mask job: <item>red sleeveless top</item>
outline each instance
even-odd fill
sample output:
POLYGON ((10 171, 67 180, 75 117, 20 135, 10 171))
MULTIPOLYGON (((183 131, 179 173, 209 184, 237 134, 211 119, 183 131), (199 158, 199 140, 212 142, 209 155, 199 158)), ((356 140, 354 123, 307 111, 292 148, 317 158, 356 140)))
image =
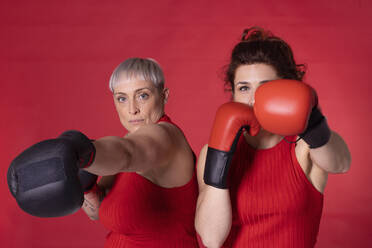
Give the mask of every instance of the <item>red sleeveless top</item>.
POLYGON ((296 158, 295 151, 295 143, 290 143, 285 141, 294 141, 296 137, 287 137, 273 147, 268 149, 256 150, 249 146, 242 134, 240 139, 230 167, 229 176, 231 203, 232 201, 233 221, 231 231, 223 247, 247 247, 306 248, 315 247, 323 205, 323 194, 318 191, 306 177, 296 158))
MULTIPOLYGON (((197 247, 196 233, 194 227, 194 222, 196 203, 198 192, 195 171, 192 178, 187 184, 179 187, 166 188, 156 185, 147 179, 136 173, 119 173, 116 177, 114 185, 107 196, 103 200, 99 210, 99 215, 101 223, 111 231, 106 238, 105 248, 115 248, 148 247, 152 248, 163 247, 197 247)), ((173 124, 168 116, 164 116, 157 122, 168 122, 173 124)))

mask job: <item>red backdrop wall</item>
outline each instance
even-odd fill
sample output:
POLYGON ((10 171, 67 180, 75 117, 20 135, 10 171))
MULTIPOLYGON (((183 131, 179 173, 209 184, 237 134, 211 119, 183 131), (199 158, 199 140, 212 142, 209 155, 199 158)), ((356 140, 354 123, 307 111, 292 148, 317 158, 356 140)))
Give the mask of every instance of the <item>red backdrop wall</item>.
POLYGON ((1 211, 0 216, 0 238, 2 247, 103 247, 104 238, 107 232, 98 222, 92 222, 81 212, 64 218, 42 219, 27 215, 19 209, 7 188, 6 173, 11 160, 26 147, 38 141, 55 136, 67 129, 79 129, 93 138, 109 135, 123 135, 124 131, 116 115, 108 87, 108 79, 114 67, 126 58, 135 56, 155 58, 164 68, 167 84, 170 89, 170 99, 166 107, 169 114, 184 130, 196 153, 207 140, 215 109, 230 97, 223 90, 220 68, 227 63, 229 54, 244 28, 254 25, 259 25, 269 29, 289 42, 294 50, 297 62, 308 64, 307 80, 318 92, 321 106, 332 128, 341 134, 349 145, 352 155, 352 169, 345 175, 330 175, 325 195, 325 205, 317 247, 372 247, 371 187, 372 161, 368 145, 371 138, 371 95, 370 68, 372 33, 371 24, 372 2, 366 0, 292 1, 141 1, 101 1, 95 0, 73 1, 25 0, 13 1, 7 0, 0 3, 0 76, 1 107, 0 176, 1 211))

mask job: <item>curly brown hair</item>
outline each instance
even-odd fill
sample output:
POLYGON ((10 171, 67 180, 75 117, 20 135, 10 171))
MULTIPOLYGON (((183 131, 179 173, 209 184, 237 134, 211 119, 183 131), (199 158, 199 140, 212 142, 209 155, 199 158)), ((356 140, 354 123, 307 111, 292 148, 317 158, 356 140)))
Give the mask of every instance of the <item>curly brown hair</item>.
POLYGON ((273 66, 275 69, 279 77, 285 79, 292 79, 301 81, 306 71, 306 66, 303 64, 296 64, 291 47, 282 39, 273 35, 270 31, 267 31, 259 27, 251 27, 243 31, 241 41, 236 45, 232 51, 230 62, 225 68, 225 79, 224 79, 226 88, 234 93, 234 81, 236 69, 241 65, 245 65, 261 63, 273 66))

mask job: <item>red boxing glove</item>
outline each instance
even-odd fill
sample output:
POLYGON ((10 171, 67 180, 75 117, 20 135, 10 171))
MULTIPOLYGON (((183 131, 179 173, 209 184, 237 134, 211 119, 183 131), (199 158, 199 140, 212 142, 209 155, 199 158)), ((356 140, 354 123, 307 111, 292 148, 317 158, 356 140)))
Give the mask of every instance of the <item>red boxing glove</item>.
POLYGON ((308 84, 294 80, 281 79, 269 82, 261 86, 256 90, 255 97, 254 111, 257 118, 263 129, 273 133, 285 136, 290 135, 299 135, 312 148, 317 148, 327 143, 330 137, 330 130, 327 124, 326 120, 317 107, 317 96, 314 90, 308 84))
POLYGON ((275 80, 264 84, 256 90, 255 97, 254 112, 263 129, 273 133, 285 136, 288 135, 293 135, 302 133, 306 128, 311 111, 316 104, 316 97, 312 88, 307 84, 294 80, 286 80, 275 80))
POLYGON ((260 130, 260 126, 255 117, 252 108, 245 104, 233 102, 222 104, 217 111, 208 145, 208 149, 204 173, 204 182, 209 185, 223 189, 227 188, 227 175, 231 159, 235 150, 236 144, 243 128, 247 129, 252 136, 257 135, 260 130))

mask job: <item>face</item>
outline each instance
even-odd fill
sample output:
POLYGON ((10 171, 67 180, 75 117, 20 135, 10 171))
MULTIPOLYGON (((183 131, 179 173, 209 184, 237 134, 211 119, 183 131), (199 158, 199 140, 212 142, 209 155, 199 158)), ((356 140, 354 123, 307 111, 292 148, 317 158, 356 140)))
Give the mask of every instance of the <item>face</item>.
POLYGON ((280 79, 277 75, 276 70, 272 66, 265 64, 252 64, 248 65, 242 65, 238 67, 235 73, 234 86, 234 91, 233 100, 237 102, 245 103, 253 107, 254 102, 254 98, 255 92, 259 86, 269 81, 273 80, 280 79))
POLYGON ((155 123, 161 118, 164 113, 164 105, 168 96, 168 89, 164 89, 162 93, 157 87, 151 82, 136 78, 129 79, 125 77, 122 77, 114 88, 114 94, 113 94, 115 106, 122 124, 129 132, 133 132, 143 125, 155 123))

